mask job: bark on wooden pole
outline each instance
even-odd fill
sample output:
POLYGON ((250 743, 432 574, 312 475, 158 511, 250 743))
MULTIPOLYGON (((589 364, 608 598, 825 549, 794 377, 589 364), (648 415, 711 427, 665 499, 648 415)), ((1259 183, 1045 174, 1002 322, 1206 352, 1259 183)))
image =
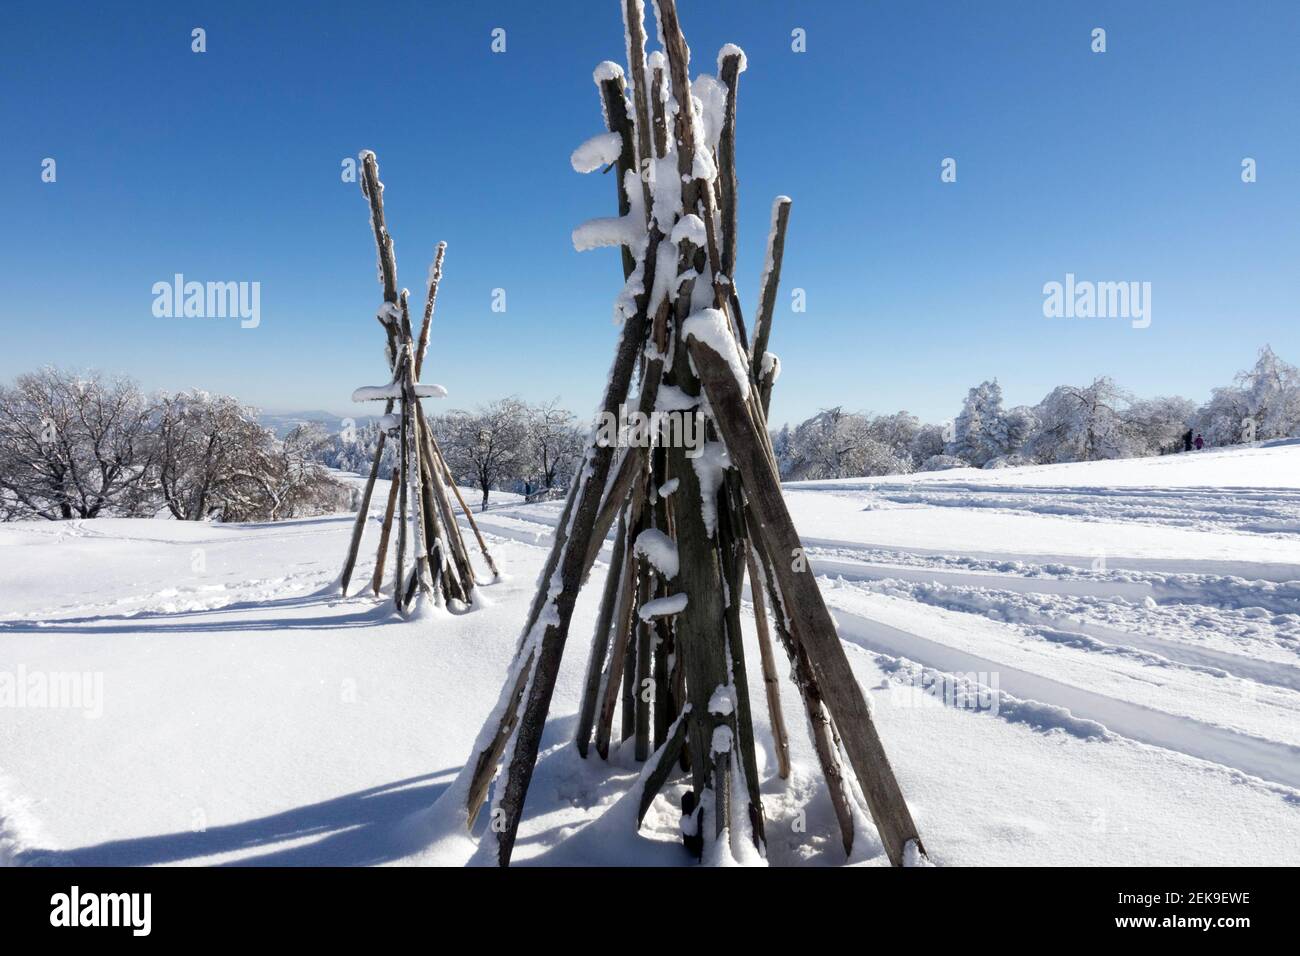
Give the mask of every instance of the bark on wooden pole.
POLYGON ((767 246, 764 270, 759 293, 759 305, 754 324, 753 344, 750 353, 751 374, 756 381, 761 382, 763 378, 762 367, 769 339, 783 260, 784 246, 791 204, 789 197, 780 196, 773 202, 772 219, 767 246))
POLYGON ((588 659, 584 687, 574 739, 580 755, 587 758, 600 690, 602 674, 609 652, 611 627, 615 613, 625 559, 626 539, 626 518, 620 517, 593 635, 591 650, 588 659))
POLYGON ((381 523, 381 532, 374 571, 372 577, 372 585, 373 593, 378 597, 382 588, 382 582, 391 531, 392 521, 397 502, 399 475, 399 470, 395 467, 390 475, 390 484, 386 507, 381 523))
MULTIPOLYGON (((368 519, 370 506, 386 441, 386 434, 381 430, 378 437, 370 471, 359 503, 357 516, 354 522, 349 545, 340 579, 340 593, 345 596, 354 570, 365 525, 368 519)), ((391 399, 386 403, 384 415, 391 414, 393 403, 391 399)))
POLYGON ((751 587, 751 595, 757 640, 760 651, 761 665, 770 724, 778 765, 778 776, 782 779, 788 779, 790 768, 789 741, 780 697, 779 680, 772 648, 762 581, 758 573, 752 550, 748 550, 745 558, 751 587))

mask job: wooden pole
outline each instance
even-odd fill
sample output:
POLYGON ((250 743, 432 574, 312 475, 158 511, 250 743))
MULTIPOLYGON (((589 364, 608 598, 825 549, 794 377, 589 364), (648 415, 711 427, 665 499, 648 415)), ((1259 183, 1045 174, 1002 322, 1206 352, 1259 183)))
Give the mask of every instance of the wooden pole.
POLYGON ((588 659, 584 687, 574 739, 580 755, 587 758, 605 663, 609 652, 611 626, 620 589, 621 576, 625 561, 626 537, 626 518, 621 513, 612 551, 588 659))
POLYGON ((764 841, 764 817, 760 794, 746 661, 741 623, 741 599, 745 570, 744 558, 746 547, 744 522, 740 488, 734 472, 729 470, 719 495, 717 520, 718 560, 725 587, 724 629, 726 637, 732 687, 736 705, 730 717, 733 729, 732 755, 738 754, 744 773, 749 805, 750 822, 755 845, 761 848, 764 841))
POLYGON ((747 550, 746 560, 751 588, 751 596, 770 723, 778 765, 778 776, 782 779, 788 779, 790 768, 789 741, 780 696, 779 681, 772 649, 762 584, 754 560, 752 550, 747 550))
MULTIPOLYGON (((755 321, 753 343, 750 354, 751 374, 755 381, 761 383, 763 379, 762 366, 769 339, 783 260, 783 253, 791 202, 788 197, 780 196, 773 203, 772 218, 760 291, 758 312, 755 321)), ((764 393, 764 412, 770 397, 770 383, 764 393)))
MULTIPOLYGON (((400 438, 398 492, 398 532, 395 561, 395 575, 394 598, 396 609, 400 612, 405 612, 404 575, 404 566, 407 537, 407 499, 409 475, 410 423, 410 405, 403 400, 399 430, 400 438)), ((399 367, 399 375, 405 375, 404 363, 409 359, 409 352, 404 352, 399 367)))
MULTIPOLYGON (((598 717, 596 727, 596 748, 601 757, 607 759, 612 732, 612 724, 623 676, 627 668, 627 653, 636 617, 636 558, 630 545, 635 538, 635 531, 630 531, 624 549, 622 570, 620 576, 620 590, 614 618, 614 629, 607 666, 601 680, 598 717)), ((631 513, 635 503, 630 505, 627 520, 628 527, 634 529, 639 525, 639 515, 631 513)))
POLYGON ((734 52, 722 57, 718 77, 726 90, 726 96, 723 123, 719 134, 718 159, 719 202, 722 231, 721 263, 723 272, 734 282, 738 221, 738 182, 735 157, 735 132, 738 88, 741 54, 734 52))
MULTIPOLYGON (((360 182, 362 192, 370 207, 372 230, 376 244, 384 302, 397 303, 396 268, 392 242, 386 228, 381 185, 378 179, 377 161, 373 152, 367 151, 362 154, 362 176, 360 182)), ((353 532, 341 579, 341 590, 345 593, 354 568, 384 447, 386 435, 381 432, 353 532)), ((388 339, 388 353, 390 370, 395 370, 395 355, 396 337, 390 323, 384 323, 388 339)), ((394 404, 391 400, 386 404, 384 415, 391 414, 394 404)), ((380 550, 380 564, 386 547, 386 536, 380 550)), ((379 584, 375 583, 375 594, 379 592, 379 584)), ((382 577, 381 573, 376 576, 376 582, 382 577)))
POLYGON ((396 508, 400 473, 396 467, 390 475, 390 485, 385 513, 381 522, 381 532, 374 571, 372 577, 372 585, 373 593, 377 596, 381 593, 383 575, 390 537, 392 520, 396 508))
POLYGON ((427 351, 431 326, 439 287, 442 277, 442 269, 447 243, 440 241, 436 247, 434 260, 430 272, 424 313, 421 326, 418 345, 415 352, 415 380, 419 381, 423 365, 423 361, 427 351))
MULTIPOLYGON (((645 761, 650 756, 651 728, 651 702, 654 685, 652 654, 656 630, 655 621, 638 619, 635 652, 635 677, 633 681, 634 705, 634 758, 639 761, 645 761)), ((643 559, 638 563, 637 602, 638 607, 644 606, 653 596, 656 580, 650 562, 643 559)), ((643 522, 643 529, 649 523, 643 522)))
MULTIPOLYGON (((369 508, 378 474, 387 435, 381 430, 378 437, 370 471, 359 506, 353 528, 344 566, 340 578, 340 593, 345 595, 353 573, 365 525, 368 518, 369 508)), ((386 403, 384 415, 390 414, 394 403, 390 400, 386 403)))
MULTIPOLYGON (((774 560, 772 567, 783 613, 791 619, 793 633, 806 653, 891 862, 901 867, 907 843, 913 842, 922 854, 924 849, 863 696, 811 571, 796 572, 790 561, 774 560)), ((770 556, 803 554, 802 546, 783 499, 778 479, 771 466, 771 457, 756 431, 743 391, 726 359, 707 344, 693 338, 686 342, 732 463, 740 472, 749 504, 756 517, 757 532, 770 556)), ((672 0, 660 0, 661 5, 671 5, 672 0)))

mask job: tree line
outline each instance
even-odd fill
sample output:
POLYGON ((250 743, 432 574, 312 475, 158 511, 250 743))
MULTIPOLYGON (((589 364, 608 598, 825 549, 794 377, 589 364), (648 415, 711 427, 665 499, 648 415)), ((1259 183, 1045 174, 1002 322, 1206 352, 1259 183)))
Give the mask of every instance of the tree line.
POLYGON ((962 467, 992 468, 1158 455, 1182 450, 1186 433, 1198 434, 1213 447, 1300 436, 1300 372, 1265 345, 1251 368, 1238 372, 1231 384, 1214 389, 1203 405, 1179 396, 1138 398, 1104 375, 1085 385, 1060 385, 1035 405, 1006 408, 996 378, 971 388, 956 418, 945 424, 925 424, 906 411, 885 415, 851 412, 839 407, 824 410, 793 427, 787 425, 771 436, 783 479, 791 480, 873 476, 962 467))
MULTIPOLYGON (((147 395, 130 379, 43 368, 0 387, 0 520, 169 515, 180 520, 259 521, 332 513, 354 506, 352 489, 329 470, 367 473, 380 437, 377 422, 347 423, 335 433, 316 423, 302 424, 280 439, 258 422, 257 410, 233 398, 197 390, 147 395)), ((772 440, 782 478, 792 480, 874 476, 961 467, 991 468, 1155 455, 1179 451, 1189 430, 1213 447, 1300 436, 1300 371, 1264 345, 1254 363, 1200 404, 1179 396, 1138 398, 1104 375, 1085 385, 1059 385, 1034 406, 1005 407, 996 378, 972 387, 953 421, 927 424, 906 410, 879 416, 834 407, 773 433, 772 440)), ((590 431, 556 400, 533 405, 513 396, 428 418, 457 484, 478 489, 485 509, 492 490, 515 491, 533 500, 559 495, 569 486, 590 431)), ((386 443, 379 474, 388 478, 396 464, 393 443, 386 443)))
MULTIPOLYGON (((554 400, 533 405, 512 396, 483 404, 471 410, 458 409, 428 418, 430 428, 458 485, 478 489, 485 509, 492 490, 519 492, 531 500, 553 496, 566 490, 585 446, 588 430, 578 426, 576 417, 554 400)), ((372 422, 344 427, 335 435, 322 434, 318 459, 331 467, 361 473, 368 471, 379 439, 378 425, 372 422)), ((386 442, 379 474, 388 478, 396 464, 396 451, 386 442)))
POLYGON ((320 436, 308 429, 296 429, 281 440, 258 423, 255 410, 232 398, 195 390, 147 395, 131 379, 44 369, 19 376, 10 386, 0 386, 0 519, 43 518, 51 520, 170 515, 179 520, 257 521, 309 516, 347 508, 351 493, 317 461, 320 436))

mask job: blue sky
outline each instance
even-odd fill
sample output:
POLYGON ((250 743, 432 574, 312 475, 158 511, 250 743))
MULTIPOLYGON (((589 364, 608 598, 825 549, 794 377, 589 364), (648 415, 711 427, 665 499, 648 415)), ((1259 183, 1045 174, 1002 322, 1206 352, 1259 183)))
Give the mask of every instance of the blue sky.
MULTIPOLYGON (((150 388, 206 387, 273 409, 351 411, 350 390, 384 379, 373 247, 358 187, 340 180, 340 161, 366 147, 378 151, 401 281, 420 299, 435 242, 450 244, 426 379, 446 384, 457 407, 513 392, 531 400, 558 396, 583 416, 596 404, 615 340, 610 307, 622 280, 614 250, 574 253, 568 235, 577 222, 613 211, 613 178, 572 173, 568 153, 602 126, 591 69, 624 53, 617 1, 426 3, 130 3, 12 5, 0 41, 0 329, 0 379, 44 363, 128 372, 150 388), (189 279, 260 281, 262 325, 244 330, 233 320, 155 318, 151 286, 179 271, 189 279), (206 28, 208 52, 191 53, 190 30, 206 28), (57 183, 40 181, 43 158, 57 159, 57 183), (506 29, 507 52, 490 52, 492 28, 506 29), (507 312, 491 311, 493 288, 506 289, 507 312)), ((1036 402, 1055 385, 1107 373, 1139 394, 1182 394, 1201 401, 1267 343, 1300 363, 1296 289, 1300 260, 1300 3, 828 2, 678 0, 699 69, 729 40, 747 50, 738 124, 741 238, 737 283, 752 314, 772 197, 794 197, 783 287, 771 346, 785 363, 771 418, 795 421, 831 404, 880 412, 907 408, 932 421, 952 417, 969 386, 996 375, 1010 404, 1036 402), (1152 323, 1044 319, 1042 285, 1070 272, 1082 279, 1152 282, 1152 323), (1258 182, 1241 183, 1242 157, 1258 161, 1258 182), (939 182, 944 157, 957 159, 957 183, 939 182), (1090 31, 1107 29, 1107 53, 1090 52, 1090 31), (807 312, 790 311, 791 288, 806 289, 807 312), (806 30, 807 52, 791 51, 793 28, 806 30)))

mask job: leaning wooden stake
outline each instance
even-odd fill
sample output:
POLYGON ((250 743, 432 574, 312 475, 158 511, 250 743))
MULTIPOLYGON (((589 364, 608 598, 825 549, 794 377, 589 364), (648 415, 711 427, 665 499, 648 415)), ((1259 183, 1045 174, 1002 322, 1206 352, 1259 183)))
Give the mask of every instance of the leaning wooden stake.
MULTIPOLYGON (((369 515, 369 508, 377 478, 387 435, 381 431, 378 437, 370 471, 358 508, 344 565, 340 578, 340 593, 346 595, 349 584, 354 570, 365 525, 369 515)), ((386 404, 384 415, 390 414, 392 410, 392 400, 386 404)))
MULTIPOLYGON (((775 561, 774 571, 782 605, 780 611, 791 619, 795 636, 806 651, 849 759, 892 864, 902 866, 909 841, 921 852, 925 852, 860 688, 854 676, 811 570, 795 571, 792 562, 775 561)), ((802 554, 802 545, 788 513, 770 458, 751 421, 742 388, 726 358, 698 339, 688 338, 688 347, 734 466, 739 469, 751 508, 759 520, 757 530, 770 555, 802 554)))

